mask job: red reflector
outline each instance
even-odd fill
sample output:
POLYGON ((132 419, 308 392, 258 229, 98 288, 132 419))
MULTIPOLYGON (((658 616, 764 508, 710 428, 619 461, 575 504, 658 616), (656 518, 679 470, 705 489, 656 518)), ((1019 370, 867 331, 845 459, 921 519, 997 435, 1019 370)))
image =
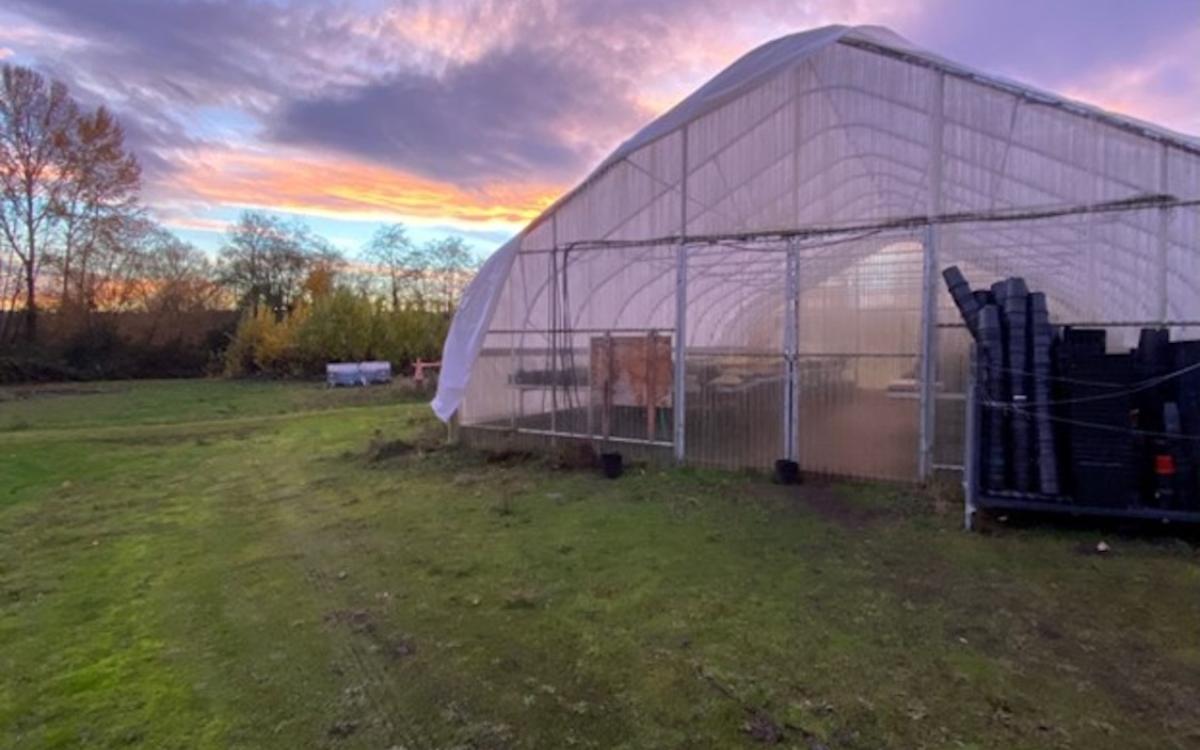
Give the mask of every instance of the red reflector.
POLYGON ((1159 475, 1173 475, 1176 469, 1173 457, 1168 454, 1155 455, 1155 473, 1159 475))

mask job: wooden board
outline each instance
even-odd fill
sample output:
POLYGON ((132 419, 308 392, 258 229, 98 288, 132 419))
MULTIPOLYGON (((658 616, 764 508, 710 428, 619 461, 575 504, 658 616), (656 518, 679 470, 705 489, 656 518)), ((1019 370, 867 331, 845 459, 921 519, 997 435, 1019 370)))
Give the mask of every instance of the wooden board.
POLYGON ((601 434, 605 437, 610 436, 611 422, 611 409, 616 406, 646 408, 647 439, 654 439, 656 409, 670 406, 673 382, 672 349, 670 336, 649 333, 641 336, 597 336, 590 340, 590 362, 591 404, 600 406, 601 434))

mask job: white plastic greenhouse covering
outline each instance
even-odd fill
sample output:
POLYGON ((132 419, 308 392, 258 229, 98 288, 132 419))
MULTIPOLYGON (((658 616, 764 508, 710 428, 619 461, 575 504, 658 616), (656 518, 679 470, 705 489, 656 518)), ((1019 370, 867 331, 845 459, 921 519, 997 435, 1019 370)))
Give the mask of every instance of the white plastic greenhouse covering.
POLYGON ((967 337, 938 273, 956 263, 976 286, 1013 274, 1046 293, 1055 322, 1109 324, 1110 347, 1131 344, 1141 323, 1171 325, 1173 336, 1200 336, 1200 141, 966 68, 914 47, 890 31, 875 27, 827 27, 781 38, 754 50, 620 147, 585 180, 490 258, 467 291, 451 328, 434 409, 443 420, 457 413, 463 434, 634 444, 692 464, 753 468, 790 456, 809 471, 911 480, 960 463, 967 337), (613 419, 602 437, 589 384, 589 355, 596 337, 653 335, 671 338, 673 378, 669 403, 648 419, 613 419))

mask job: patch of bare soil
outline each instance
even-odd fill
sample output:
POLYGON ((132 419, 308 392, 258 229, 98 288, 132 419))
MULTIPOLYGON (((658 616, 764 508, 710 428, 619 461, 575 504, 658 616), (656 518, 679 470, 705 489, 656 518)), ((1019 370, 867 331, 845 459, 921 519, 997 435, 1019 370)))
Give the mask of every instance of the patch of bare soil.
POLYGON ((397 636, 387 640, 384 650, 385 654, 394 660, 400 660, 412 656, 416 654, 416 646, 412 639, 404 636, 397 636))
POLYGON ((518 589, 512 591, 505 597, 503 605, 505 609, 536 609, 540 603, 540 595, 535 591, 527 589, 518 589))
POLYGON ((416 446, 404 440, 399 439, 387 440, 376 438, 371 441, 367 450, 367 457, 370 462, 379 462, 411 454, 417 450, 416 446))
POLYGON ((331 611, 325 615, 324 622, 347 627, 351 632, 371 634, 375 632, 376 628, 373 618, 369 611, 365 609, 342 609, 331 611))
POLYGON ((354 634, 364 636, 370 641, 373 650, 384 655, 393 661, 399 661, 414 656, 417 652, 416 642, 410 637, 402 634, 387 635, 381 632, 371 612, 366 609, 341 609, 328 612, 323 619, 328 624, 344 628, 354 634))
POLYGON ((777 506, 811 512, 830 523, 849 530, 863 529, 884 519, 888 514, 883 508, 865 506, 839 493, 835 482, 821 478, 806 478, 804 484, 791 486, 769 485, 760 482, 746 485, 746 493, 777 506))
POLYGON ((520 465, 534 459, 534 455, 531 451, 526 451, 510 449, 494 451, 485 454, 485 462, 491 465, 507 467, 520 465))
POLYGON ((597 464, 597 455, 591 444, 584 442, 572 442, 562 443, 559 448, 551 458, 551 463, 554 468, 562 470, 585 470, 594 468, 597 464))
POLYGON ((784 740, 784 734, 782 729, 767 713, 760 711, 755 711, 743 724, 742 731, 755 741, 766 744, 778 744, 784 740))
POLYGON ((358 722, 346 720, 335 722, 328 731, 328 734, 331 738, 340 740, 345 739, 356 733, 358 729, 358 722))
POLYGON ((376 463, 406 456, 423 456, 434 454, 446 447, 445 433, 441 428, 434 426, 420 431, 408 439, 390 438, 381 431, 376 430, 367 445, 366 456, 368 462, 376 463))
POLYGON ((412 455, 424 455, 440 451, 444 446, 444 440, 442 435, 431 430, 421 433, 411 440, 397 439, 389 439, 377 431, 368 445, 366 452, 367 460, 372 463, 377 463, 400 457, 412 455))
POLYGON ((825 520, 847 529, 855 530, 864 528, 881 520, 886 516, 886 512, 878 508, 865 507, 839 494, 832 484, 820 485, 810 484, 802 489, 799 500, 802 504, 825 520))

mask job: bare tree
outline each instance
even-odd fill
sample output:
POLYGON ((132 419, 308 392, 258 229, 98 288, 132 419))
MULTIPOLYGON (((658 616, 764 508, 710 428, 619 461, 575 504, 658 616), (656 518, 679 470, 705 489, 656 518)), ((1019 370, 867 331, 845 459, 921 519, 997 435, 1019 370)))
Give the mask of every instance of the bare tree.
POLYGON ((363 257, 374 266, 383 277, 387 286, 393 311, 399 309, 403 298, 411 298, 420 294, 419 284, 424 271, 423 251, 412 242, 403 224, 393 224, 379 228, 364 249, 363 257))
POLYGON ((162 327, 188 313, 214 309, 222 305, 224 296, 222 288, 217 282, 212 262, 205 253, 160 227, 153 227, 144 238, 136 253, 138 270, 133 279, 133 292, 129 300, 131 307, 147 314, 151 320, 145 335, 147 343, 152 341, 162 327))
POLYGON ((240 305, 257 312, 262 306, 272 310, 281 318, 290 311, 303 291, 303 283, 313 269, 319 267, 334 272, 342 265, 342 258, 329 243, 302 224, 285 222, 264 213, 249 211, 243 213, 239 221, 229 232, 225 246, 221 250, 221 279, 236 292, 240 305))
POLYGON ((25 334, 28 341, 36 339, 38 309, 37 288, 44 251, 50 243, 62 197, 72 179, 67 156, 78 114, 76 105, 61 82, 49 82, 34 70, 6 64, 0 71, 0 233, 11 258, 15 256, 20 275, 17 285, 23 292, 25 334))
POLYGON ((70 179, 62 193, 57 209, 63 228, 56 259, 60 277, 60 309, 68 309, 73 303, 85 312, 95 308, 95 300, 90 296, 96 285, 93 257, 99 247, 104 246, 113 249, 119 246, 111 240, 137 212, 136 200, 140 184, 140 167, 134 157, 125 151, 123 130, 109 112, 102 107, 93 113, 80 116, 71 132, 66 161, 70 179))
POLYGON ((372 268, 376 283, 372 285, 378 294, 380 277, 385 287, 384 296, 390 298, 392 309, 397 310, 405 305, 430 308, 446 312, 452 312, 462 291, 473 275, 478 264, 465 240, 459 237, 449 237, 429 241, 419 246, 411 241, 402 225, 396 224, 380 228, 362 251, 362 257, 372 268))
POLYGON ((89 243, 88 271, 74 274, 78 299, 87 303, 76 307, 81 314, 79 322, 86 325, 89 311, 96 310, 114 311, 131 309, 139 297, 146 251, 156 233, 163 231, 154 222, 139 214, 112 217, 89 243))
POLYGON ((448 313, 453 311, 462 292, 472 276, 478 264, 466 243, 461 237, 450 237, 429 242, 426 249, 429 276, 435 304, 448 313))

